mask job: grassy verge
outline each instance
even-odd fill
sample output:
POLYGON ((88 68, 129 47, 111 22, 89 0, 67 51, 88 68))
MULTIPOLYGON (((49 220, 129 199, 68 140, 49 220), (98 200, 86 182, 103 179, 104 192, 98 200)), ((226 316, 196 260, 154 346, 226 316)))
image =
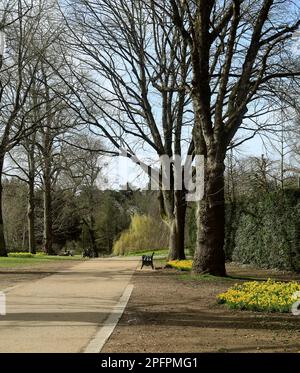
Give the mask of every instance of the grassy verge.
POLYGON ((70 256, 50 256, 38 254, 34 255, 26 253, 10 253, 8 257, 0 257, 0 268, 7 268, 22 267, 36 265, 45 264, 50 262, 63 261, 78 261, 83 260, 80 255, 70 256))
POLYGON ((154 257, 157 256, 165 256, 165 258, 168 254, 168 250, 166 249, 162 249, 164 250, 155 250, 149 251, 133 252, 126 253, 125 256, 132 256, 136 257, 137 256, 148 255, 152 255, 153 251, 154 253, 154 257))
POLYGON ((190 272, 185 272, 177 274, 179 275, 180 280, 187 281, 192 281, 196 282, 200 281, 215 282, 221 282, 225 281, 232 282, 236 281, 235 279, 228 277, 220 277, 207 274, 202 274, 204 275, 198 274, 193 274, 190 272))

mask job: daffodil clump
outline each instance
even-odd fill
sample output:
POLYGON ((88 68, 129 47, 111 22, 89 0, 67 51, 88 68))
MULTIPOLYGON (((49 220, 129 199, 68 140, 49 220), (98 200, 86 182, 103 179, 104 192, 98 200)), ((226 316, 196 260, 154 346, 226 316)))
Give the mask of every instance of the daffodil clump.
POLYGON ((172 260, 174 261, 169 261, 167 262, 167 266, 170 267, 184 271, 190 271, 192 268, 192 260, 172 260))
POLYGON ((283 282, 277 282, 270 279, 266 281, 261 282, 257 281, 246 282, 242 284, 237 284, 230 288, 224 293, 219 294, 217 297, 219 303, 225 303, 230 308, 234 309, 258 311, 275 312, 290 312, 293 303, 300 299, 300 284, 294 281, 285 283, 283 282))

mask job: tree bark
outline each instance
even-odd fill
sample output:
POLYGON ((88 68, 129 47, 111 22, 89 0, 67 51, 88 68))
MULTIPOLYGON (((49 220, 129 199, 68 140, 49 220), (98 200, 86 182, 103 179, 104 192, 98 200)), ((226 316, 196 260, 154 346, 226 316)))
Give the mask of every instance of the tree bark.
POLYGON ((96 232, 95 225, 95 219, 93 215, 91 215, 90 220, 91 223, 89 227, 89 231, 92 247, 92 249, 94 257, 98 257, 99 255, 97 246, 96 241, 95 230, 96 232))
POLYGON ((34 180, 30 179, 29 181, 28 188, 28 208, 27 212, 28 232, 28 242, 29 252, 33 254, 36 254, 36 250, 35 231, 35 207, 34 184, 34 180))
POLYGON ((45 160, 44 181, 44 227, 43 240, 44 238, 43 249, 47 255, 54 255, 56 254, 53 248, 53 232, 52 209, 52 197, 51 184, 50 165, 48 165, 48 159, 45 160))
POLYGON ((2 174, 4 162, 4 158, 2 155, 0 158, 0 257, 6 257, 7 255, 7 250, 4 232, 4 225, 3 216, 2 203, 3 191, 2 178, 2 174))
POLYGON ((185 260, 185 228, 186 208, 186 204, 185 195, 184 191, 177 190, 179 191, 174 191, 175 198, 174 215, 169 224, 170 231, 169 242, 169 247, 168 260, 185 260))
POLYGON ((224 186, 224 173, 225 167, 223 159, 218 159, 215 157, 207 157, 205 163, 205 191, 204 198, 198 202, 197 221, 197 242, 193 264, 193 272, 198 273, 206 273, 217 276, 226 276, 224 247, 225 227, 225 209, 224 186))

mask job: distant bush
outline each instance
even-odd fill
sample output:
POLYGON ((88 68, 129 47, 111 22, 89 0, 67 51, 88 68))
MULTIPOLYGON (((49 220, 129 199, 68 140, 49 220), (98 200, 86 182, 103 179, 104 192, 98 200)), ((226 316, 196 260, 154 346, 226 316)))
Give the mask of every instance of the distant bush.
POLYGON ((10 252, 8 253, 8 257, 21 258, 27 258, 44 257, 48 255, 44 252, 41 252, 41 251, 34 254, 27 252, 10 252))
POLYGON ((35 255, 36 257, 39 256, 47 256, 47 254, 43 251, 39 251, 41 252, 37 252, 35 255))
POLYGON ((148 250, 158 250, 164 247, 168 247, 168 229, 161 220, 156 220, 151 217, 147 215, 142 215, 134 214, 131 219, 131 223, 129 229, 122 232, 118 240, 114 243, 113 250, 114 255, 122 255, 133 252, 142 252, 148 250))
MULTIPOLYGON (((230 222, 227 219, 225 249, 227 258, 238 262, 257 265, 262 267, 283 269, 296 271, 300 271, 300 190, 285 190, 258 195, 254 198, 246 198, 235 206, 235 212, 230 222)), ((233 206, 227 206, 227 215, 228 209, 233 206)))
POLYGON ((35 257, 35 255, 28 252, 11 252, 7 255, 10 257, 23 258, 31 258, 35 257))

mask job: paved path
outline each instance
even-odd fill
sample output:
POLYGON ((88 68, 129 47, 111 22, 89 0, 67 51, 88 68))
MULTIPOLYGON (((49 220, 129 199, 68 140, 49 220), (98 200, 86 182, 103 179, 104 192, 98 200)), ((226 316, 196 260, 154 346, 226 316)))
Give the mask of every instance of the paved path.
POLYGON ((132 275, 138 263, 136 259, 127 259, 112 258, 108 259, 95 259, 78 264, 68 269, 32 282, 28 282, 7 290, 7 316, 0 316, 0 352, 83 352, 96 335, 99 334, 99 330, 116 306, 125 289, 129 283, 132 275))

